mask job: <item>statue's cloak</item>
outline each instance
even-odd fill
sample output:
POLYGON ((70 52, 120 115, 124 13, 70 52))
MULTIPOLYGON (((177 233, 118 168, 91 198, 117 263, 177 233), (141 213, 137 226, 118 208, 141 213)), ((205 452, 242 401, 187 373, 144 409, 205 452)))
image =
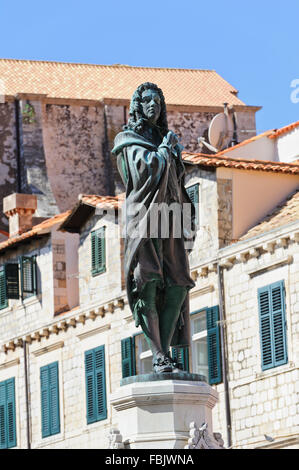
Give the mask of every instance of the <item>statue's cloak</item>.
MULTIPOLYGON (((188 235, 183 225, 181 239, 175 241, 175 252, 168 252, 169 263, 172 263, 170 284, 180 285, 190 289, 195 285, 190 275, 187 252, 184 246, 184 240, 194 241, 195 235, 195 209, 184 187, 184 165, 181 158, 181 148, 178 144, 174 149, 163 143, 158 147, 137 133, 128 130, 119 133, 115 139, 115 145, 112 152, 117 158, 118 169, 126 189, 126 198, 123 208, 123 217, 125 229, 124 267, 128 299, 137 327, 140 323, 138 312, 138 295, 142 290, 146 282, 153 280, 160 280, 160 296, 163 296, 163 286, 167 280, 163 278, 163 272, 158 268, 159 264, 158 258, 163 258, 157 249, 155 239, 150 236, 150 219, 155 204, 178 202, 182 205, 188 203, 190 210, 189 216, 182 218, 182 224, 188 225, 188 235)), ((189 294, 188 293, 181 309, 181 314, 177 323, 171 344, 173 346, 185 346, 190 344, 189 294)), ((159 306, 164 302, 161 297, 156 304, 159 315, 159 306)))

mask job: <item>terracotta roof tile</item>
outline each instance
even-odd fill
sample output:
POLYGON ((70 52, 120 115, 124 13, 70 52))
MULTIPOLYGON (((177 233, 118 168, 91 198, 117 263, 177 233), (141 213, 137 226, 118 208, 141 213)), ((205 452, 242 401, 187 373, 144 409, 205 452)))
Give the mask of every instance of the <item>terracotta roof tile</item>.
POLYGON ((243 240, 257 236, 281 226, 286 225, 299 220, 299 192, 294 193, 281 203, 258 224, 252 228, 244 235, 239 240, 243 240))
POLYGON ((283 127, 279 129, 275 129, 273 133, 268 137, 271 139, 273 139, 285 134, 289 132, 298 127, 299 127, 299 121, 297 121, 289 125, 283 127))
POLYGON ((109 207, 118 208, 125 198, 125 193, 121 193, 120 195, 113 197, 115 196, 110 196, 88 195, 80 195, 79 198, 82 202, 88 205, 90 205, 94 207, 104 207, 102 208, 109 207))
POLYGON ((166 68, 134 67, 122 65, 97 65, 10 59, 0 59, 0 78, 4 83, 5 95, 14 95, 18 93, 39 94, 46 94, 50 98, 79 99, 100 100, 104 98, 130 100, 134 91, 138 85, 147 81, 156 83, 163 90, 167 104, 191 106, 222 106, 225 101, 231 105, 245 105, 236 95, 238 91, 213 70, 201 70, 166 68))
POLYGON ((299 164, 297 163, 276 162, 272 161, 254 160, 226 157, 219 154, 211 155, 199 154, 183 152, 182 156, 184 161, 199 165, 210 167, 223 167, 248 170, 265 171, 284 173, 293 174, 299 174, 299 164))
POLYGON ((69 211, 56 215, 53 217, 45 220, 39 224, 32 227, 32 229, 25 232, 20 235, 13 237, 9 238, 5 241, 0 244, 0 252, 12 246, 30 238, 36 236, 44 234, 49 233, 51 228, 57 224, 60 224, 67 218, 71 211, 69 211))

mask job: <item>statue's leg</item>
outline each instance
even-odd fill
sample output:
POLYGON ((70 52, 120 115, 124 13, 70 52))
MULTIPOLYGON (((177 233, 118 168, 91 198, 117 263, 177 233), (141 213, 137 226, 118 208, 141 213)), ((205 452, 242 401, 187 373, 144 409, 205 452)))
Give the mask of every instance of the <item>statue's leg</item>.
POLYGON ((162 352, 161 342, 160 338, 159 319, 157 311, 156 303, 156 299, 157 281, 151 281, 146 283, 140 295, 140 299, 142 300, 144 305, 142 309, 140 309, 139 316, 140 323, 145 336, 147 342, 153 354, 154 358, 162 352))
POLYGON ((180 313, 182 305, 185 299, 187 292, 187 288, 180 286, 167 286, 165 289, 164 306, 161 312, 160 317, 160 333, 162 350, 167 354, 169 350, 170 345, 180 313))

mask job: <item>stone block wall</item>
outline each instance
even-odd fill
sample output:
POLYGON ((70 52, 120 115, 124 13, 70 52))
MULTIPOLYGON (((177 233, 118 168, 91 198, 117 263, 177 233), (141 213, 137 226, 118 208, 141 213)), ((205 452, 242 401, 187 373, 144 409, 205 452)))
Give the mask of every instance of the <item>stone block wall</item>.
POLYGON ((51 240, 47 236, 42 239, 30 241, 30 245, 22 244, 15 248, 13 252, 8 250, 4 255, 0 256, 0 266, 6 262, 18 263, 18 259, 20 255, 31 256, 36 255, 37 279, 37 290, 38 294, 27 298, 22 301, 22 299, 9 299, 7 308, 0 310, 0 335, 1 341, 19 336, 23 336, 26 332, 52 321, 54 312, 53 297, 53 272, 52 267, 53 263, 52 258, 51 240))
MULTIPOLYGON (((228 351, 228 369, 233 433, 232 440, 239 447, 254 447, 265 444, 264 434, 272 436, 278 441, 280 437, 296 435, 296 427, 298 423, 298 404, 296 388, 298 381, 298 367, 296 366, 298 351, 296 343, 298 335, 299 297, 299 265, 298 246, 295 241, 290 241, 287 245, 283 246, 278 242, 273 253, 266 252, 261 249, 259 257, 250 257, 245 261, 236 261, 230 269, 224 269, 226 324, 228 351), (261 365, 261 354, 258 297, 257 293, 259 288, 284 279, 286 308, 288 363, 263 371, 261 365), (281 265, 277 264, 288 256, 292 256, 294 261, 281 265), (263 267, 274 266, 266 271, 257 271, 263 267)), ((215 422, 216 429, 220 429, 223 415, 215 413, 215 422)))
POLYGON ((105 138, 104 127, 104 112, 102 106, 92 106, 58 105, 46 104, 44 108, 44 146, 48 176, 56 202, 60 212, 68 210, 76 204, 79 194, 106 194, 108 177, 103 152, 103 146, 105 138))
POLYGON ((186 165, 185 187, 191 186, 198 183, 199 185, 199 224, 196 238, 193 250, 190 255, 189 259, 191 268, 197 266, 203 259, 207 259, 214 256, 218 248, 218 201, 217 188, 216 171, 207 171, 196 166, 186 165))
POLYGON ((4 103, 0 103, 0 229, 8 231, 8 219, 3 213, 3 198, 8 195, 17 191, 17 176, 16 172, 17 168, 17 155, 16 140, 15 117, 15 107, 14 102, 6 102, 4 103))
POLYGON ((80 305, 83 306, 91 305, 98 302, 101 303, 118 298, 122 293, 122 276, 121 253, 121 248, 118 223, 115 224, 113 214, 101 217, 96 214, 87 221, 81 232, 79 252, 79 279, 80 305), (96 230, 105 225, 106 249, 106 271, 94 276, 92 275, 91 260, 91 231, 96 230))

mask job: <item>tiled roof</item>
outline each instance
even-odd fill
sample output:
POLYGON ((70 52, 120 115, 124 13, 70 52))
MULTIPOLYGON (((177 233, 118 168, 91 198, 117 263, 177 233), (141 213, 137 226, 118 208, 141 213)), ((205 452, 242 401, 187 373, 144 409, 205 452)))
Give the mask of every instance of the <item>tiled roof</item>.
POLYGON ((211 167, 223 167, 248 170, 263 171, 284 173, 293 174, 299 174, 299 164, 297 163, 276 162, 272 161, 254 160, 250 160, 238 158, 232 158, 223 156, 219 156, 219 154, 211 155, 199 154, 183 152, 182 156, 184 161, 189 163, 211 167))
POLYGON ((299 220, 299 192, 294 193, 281 203, 258 224, 249 230, 245 235, 240 238, 240 240, 245 240, 257 236, 274 229, 279 227, 299 220))
POLYGON ((279 129, 275 129, 272 134, 272 135, 269 136, 270 139, 273 139, 281 136, 282 135, 287 133, 298 127, 299 127, 299 121, 297 121, 295 122, 279 129))
POLYGON ((52 227, 57 224, 62 223, 67 217, 71 213, 70 209, 69 211, 56 215, 51 218, 45 220, 39 224, 32 227, 32 229, 25 232, 20 235, 13 237, 9 238, 5 241, 0 244, 0 252, 14 245, 19 243, 32 237, 41 235, 49 233, 52 227))
POLYGON ((130 100, 134 91, 138 85, 147 81, 155 83, 163 90, 167 104, 189 106, 222 106, 225 101, 230 105, 245 105, 236 95, 238 91, 213 70, 201 70, 166 68, 134 67, 123 65, 99 65, 53 62, 9 59, 0 59, 0 78, 4 83, 5 95, 14 95, 18 93, 37 94, 46 94, 50 98, 79 99, 100 100, 104 98, 123 100, 130 100))
POLYGON ((84 204, 90 205, 94 207, 100 207, 107 208, 109 207, 114 208, 118 208, 119 206, 125 198, 125 193, 121 193, 120 195, 113 197, 115 196, 110 196, 88 195, 80 195, 79 198, 84 204))
POLYGON ((82 225, 89 216, 93 213, 95 208, 112 209, 119 209, 125 197, 125 193, 115 196, 111 196, 89 195, 80 194, 78 198, 79 200, 75 207, 70 211, 68 216, 64 220, 58 229, 63 231, 65 230, 74 233, 78 233, 82 225))

